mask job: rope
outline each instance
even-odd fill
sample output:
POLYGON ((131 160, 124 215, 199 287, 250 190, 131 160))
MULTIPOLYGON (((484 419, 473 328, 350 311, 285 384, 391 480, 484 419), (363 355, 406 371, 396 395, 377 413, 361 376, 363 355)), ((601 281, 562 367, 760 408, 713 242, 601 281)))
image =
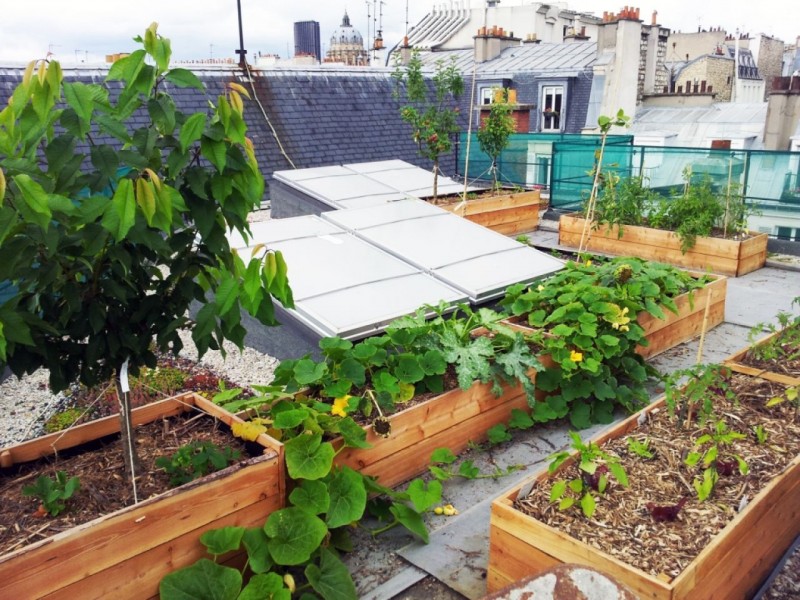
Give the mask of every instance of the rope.
POLYGON ((248 77, 249 84, 255 101, 259 107, 265 120, 269 127, 282 155, 284 156, 293 169, 298 169, 286 152, 278 135, 257 95, 253 82, 253 78, 248 65, 245 61, 245 67, 248 77))

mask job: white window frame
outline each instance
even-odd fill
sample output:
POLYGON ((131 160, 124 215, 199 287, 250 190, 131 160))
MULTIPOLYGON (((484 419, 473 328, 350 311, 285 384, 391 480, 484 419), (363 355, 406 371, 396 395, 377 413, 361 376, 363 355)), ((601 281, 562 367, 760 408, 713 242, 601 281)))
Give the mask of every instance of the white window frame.
POLYGON ((541 131, 561 131, 563 127, 565 103, 565 85, 544 85, 541 89, 541 131), (555 111, 558 114, 548 114, 548 109, 555 111))

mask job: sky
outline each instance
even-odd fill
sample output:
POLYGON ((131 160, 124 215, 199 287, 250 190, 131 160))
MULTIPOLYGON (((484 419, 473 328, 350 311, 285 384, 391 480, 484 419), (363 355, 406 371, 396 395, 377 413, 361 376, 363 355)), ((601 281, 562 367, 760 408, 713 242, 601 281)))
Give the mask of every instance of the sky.
MULTIPOLYGON (((171 40, 174 60, 183 60, 234 57, 238 45, 237 2, 233 0, 33 0, 18 2, 2 0, 3 5, 0 20, 0 63, 13 64, 45 57, 49 51, 64 64, 103 62, 106 54, 129 51, 137 47, 132 40, 154 21, 159 23, 159 33, 171 40)), ((352 24, 367 39, 373 36, 376 7, 381 12, 385 45, 391 47, 404 36, 407 19, 410 28, 434 7, 448 7, 466 0, 341 0, 239 0, 243 17, 244 46, 250 59, 257 52, 277 54, 284 58, 293 51, 293 25, 295 21, 314 20, 320 23, 323 54, 327 48, 330 37, 347 9, 352 24)), ((687 32, 720 26, 733 33, 736 29, 753 34, 761 32, 792 42, 800 32, 800 4, 795 0, 763 0, 753 3, 742 0, 663 0, 638 4, 641 18, 648 24, 653 10, 657 8, 659 24, 677 31, 687 32)), ((595 0, 575 0, 567 3, 568 8, 601 16, 604 10, 618 12, 625 4, 595 0)), ((501 6, 529 4, 531 0, 501 0, 501 6)), ((484 6, 481 0, 471 0, 473 6, 484 6)))

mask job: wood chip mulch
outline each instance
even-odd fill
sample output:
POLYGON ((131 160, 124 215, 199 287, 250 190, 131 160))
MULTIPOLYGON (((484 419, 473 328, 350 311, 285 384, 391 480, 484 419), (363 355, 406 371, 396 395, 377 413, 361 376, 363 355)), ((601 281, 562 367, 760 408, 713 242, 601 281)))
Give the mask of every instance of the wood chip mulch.
POLYGON ((736 374, 729 380, 739 402, 731 402, 718 395, 715 400, 715 418, 723 419, 731 430, 746 434, 746 439, 736 441, 731 451, 745 459, 751 472, 742 477, 736 469, 732 476, 720 476, 715 490, 709 501, 698 502, 692 481, 703 469, 685 466, 684 459, 700 435, 713 430, 713 422, 684 429, 669 416, 667 409, 656 409, 647 420, 631 433, 611 441, 602 448, 607 452, 619 456, 630 482, 630 488, 624 488, 611 479, 608 491, 598 499, 596 511, 591 519, 585 518, 577 505, 563 512, 549 502, 551 483, 561 478, 569 480, 579 476, 577 466, 571 465, 553 478, 533 487, 529 495, 516 501, 517 508, 539 520, 650 574, 671 580, 677 576, 735 516, 740 506, 749 501, 776 476, 784 470, 800 452, 800 417, 796 408, 787 402, 768 408, 764 403, 786 391, 784 385, 736 374), (689 499, 674 522, 655 522, 645 505, 650 501, 658 506, 674 505, 684 497, 689 499), (630 452, 626 440, 629 436, 641 441, 650 440, 650 448, 655 450, 655 458, 644 459, 630 452), (752 428, 760 422, 768 435, 766 444, 758 444, 752 428))
MULTIPOLYGON (((133 504, 132 486, 124 480, 123 456, 118 436, 109 436, 97 442, 82 446, 82 452, 66 451, 57 456, 18 465, 0 471, 0 555, 4 554, 114 511, 133 504), (43 474, 54 479, 57 470, 64 470, 68 477, 76 476, 80 478, 80 489, 67 503, 67 510, 56 517, 37 515, 39 499, 22 495, 22 487, 34 483, 38 476, 43 474)), ((228 446, 241 452, 241 461, 259 454, 247 451, 250 446, 231 435, 228 427, 213 418, 194 410, 175 417, 135 427, 134 434, 141 463, 137 471, 137 491, 139 499, 143 500, 170 489, 169 476, 154 465, 158 456, 171 456, 183 445, 192 441, 209 440, 222 448, 228 446)))

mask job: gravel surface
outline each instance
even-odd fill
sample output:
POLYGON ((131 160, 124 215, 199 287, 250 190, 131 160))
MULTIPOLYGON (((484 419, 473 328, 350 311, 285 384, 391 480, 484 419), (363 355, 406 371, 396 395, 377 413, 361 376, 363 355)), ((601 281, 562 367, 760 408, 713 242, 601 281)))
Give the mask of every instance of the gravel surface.
MULTIPOLYGON (((0 448, 42 435, 44 431, 42 426, 50 416, 64 407, 66 399, 63 393, 55 394, 50 392, 48 384, 49 371, 42 369, 20 379, 10 374, 0 385, 0 448)), ((236 383, 248 386, 270 384, 278 360, 247 347, 241 352, 233 343, 227 342, 223 345, 227 354, 224 359, 220 352, 211 350, 204 355, 200 364, 236 383)), ((197 361, 197 353, 190 335, 184 331, 181 336, 185 345, 180 355, 190 360, 197 361)))

